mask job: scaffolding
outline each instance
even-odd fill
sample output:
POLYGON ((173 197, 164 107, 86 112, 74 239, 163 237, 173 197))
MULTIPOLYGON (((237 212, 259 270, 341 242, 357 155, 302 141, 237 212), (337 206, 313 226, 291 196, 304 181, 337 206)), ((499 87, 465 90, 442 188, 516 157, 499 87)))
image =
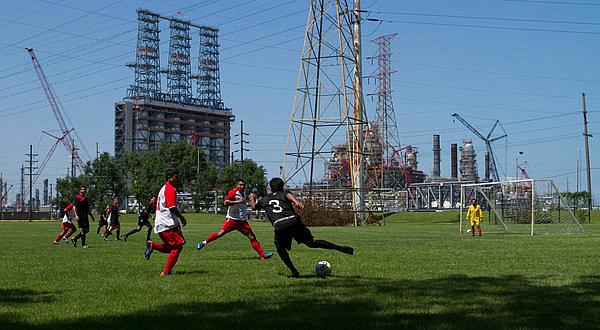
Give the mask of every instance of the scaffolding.
POLYGON ((162 141, 171 142, 186 141, 203 149, 207 159, 216 163, 218 170, 229 163, 229 149, 231 122, 235 119, 230 109, 225 107, 221 99, 220 87, 218 29, 199 25, 173 17, 166 17, 145 9, 138 9, 138 38, 136 52, 136 62, 126 65, 134 69, 134 84, 130 86, 123 101, 115 102, 115 154, 119 155, 125 152, 144 152, 156 150, 162 141), (170 34, 169 50, 166 69, 160 70, 160 21, 168 21, 170 34), (198 74, 192 74, 191 33, 192 27, 199 30, 200 46, 198 56, 198 74), (161 91, 161 79, 166 79, 166 91, 161 91), (193 81, 196 81, 197 93, 194 98, 193 81))

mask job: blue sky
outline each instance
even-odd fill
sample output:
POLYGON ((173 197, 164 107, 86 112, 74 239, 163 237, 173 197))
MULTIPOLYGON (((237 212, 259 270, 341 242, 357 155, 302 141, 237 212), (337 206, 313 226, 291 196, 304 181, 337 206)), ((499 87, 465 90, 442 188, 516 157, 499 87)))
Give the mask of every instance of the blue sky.
MULTIPOLYGON (((375 55, 376 45, 370 41, 381 35, 399 33, 392 42, 393 90, 395 110, 402 143, 419 147, 420 169, 430 174, 432 165, 432 134, 440 134, 442 145, 442 176, 450 176, 449 145, 473 138, 482 174, 484 144, 459 123, 452 121, 451 115, 456 112, 485 134, 497 118, 502 122, 508 134, 507 142, 501 141, 493 146, 503 175, 514 176, 516 155, 522 150, 520 161, 528 161, 527 170, 532 177, 550 177, 563 189, 575 190, 578 148, 583 148, 581 102, 581 92, 587 93, 589 129, 591 133, 600 136, 598 113, 600 94, 600 1, 586 0, 551 1, 503 0, 469 1, 401 1, 367 0, 362 2, 366 17, 381 21, 366 21, 363 26, 363 55, 375 55)), ((136 8, 147 8, 169 17, 183 11, 183 18, 199 24, 217 26, 220 30, 221 56, 221 83, 223 100, 236 116, 232 135, 238 133, 240 119, 250 135, 247 156, 265 167, 269 176, 276 176, 283 161, 289 121, 291 117, 309 1, 232 0, 228 1, 109 1, 31 0, 18 2, 0 1, 0 96, 2 100, 0 107, 0 171, 13 187, 11 201, 19 188, 19 170, 31 143, 42 161, 54 142, 41 134, 42 129, 58 134, 58 128, 24 47, 34 48, 66 114, 79 133, 92 158, 98 141, 101 151, 114 152, 114 103, 125 96, 127 86, 133 82, 133 72, 124 64, 134 61, 137 30, 136 8)), ((42 176, 53 180, 66 174, 70 161, 65 149, 60 146, 42 176)), ((592 181, 600 175, 598 136, 590 139, 592 181)), ((368 117, 373 119, 375 107, 370 97, 366 97, 368 117)), ((367 76, 377 69, 366 59, 363 70, 367 76)), ((373 80, 365 81, 365 94, 376 90, 373 80)), ((162 48, 168 50, 168 39, 165 33, 162 48)), ((600 192, 597 183, 593 191, 597 197, 600 192)))

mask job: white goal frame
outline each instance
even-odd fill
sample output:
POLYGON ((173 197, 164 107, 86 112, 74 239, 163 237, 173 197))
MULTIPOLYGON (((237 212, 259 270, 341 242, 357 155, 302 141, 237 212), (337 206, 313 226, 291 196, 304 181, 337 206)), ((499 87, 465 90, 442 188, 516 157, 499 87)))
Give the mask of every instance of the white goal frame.
MULTIPOLYGON (((496 182, 472 183, 461 184, 460 189, 460 220, 459 233, 463 234, 463 223, 465 202, 465 198, 467 193, 466 188, 471 188, 481 196, 486 199, 487 203, 501 225, 506 234, 510 231, 507 221, 503 218, 502 214, 497 211, 495 202, 490 201, 488 195, 485 193, 484 188, 496 185, 508 185, 512 184, 516 185, 528 186, 531 191, 531 200, 529 206, 531 210, 530 235, 534 236, 536 232, 536 205, 537 201, 536 188, 536 183, 547 183, 552 189, 558 193, 559 191, 553 181, 549 179, 524 179, 520 180, 511 180, 496 182)), ((564 209, 567 210, 577 229, 577 232, 583 232, 581 225, 573 213, 570 207, 565 206, 564 209)), ((562 204, 559 198, 559 208, 562 204)))

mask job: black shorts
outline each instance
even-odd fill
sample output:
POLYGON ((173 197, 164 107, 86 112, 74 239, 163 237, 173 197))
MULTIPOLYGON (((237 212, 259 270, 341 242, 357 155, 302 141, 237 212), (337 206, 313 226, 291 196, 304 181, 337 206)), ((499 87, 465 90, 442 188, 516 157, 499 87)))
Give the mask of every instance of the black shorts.
POLYGON ((98 226, 100 227, 104 226, 108 226, 108 221, 104 220, 99 220, 98 226))
POLYGON ((87 216, 83 217, 82 215, 77 222, 78 222, 78 226, 81 230, 82 229, 84 228, 89 229, 89 220, 87 216))
POLYGON ((287 227, 275 231, 275 245, 283 247, 287 250, 291 250, 292 239, 295 239, 298 244, 308 241, 312 240, 313 238, 311 231, 302 223, 297 223, 297 224, 287 227))
POLYGON ((148 216, 147 215, 145 216, 142 215, 138 216, 138 226, 140 227, 145 226, 149 226, 150 224, 150 220, 148 220, 148 216))

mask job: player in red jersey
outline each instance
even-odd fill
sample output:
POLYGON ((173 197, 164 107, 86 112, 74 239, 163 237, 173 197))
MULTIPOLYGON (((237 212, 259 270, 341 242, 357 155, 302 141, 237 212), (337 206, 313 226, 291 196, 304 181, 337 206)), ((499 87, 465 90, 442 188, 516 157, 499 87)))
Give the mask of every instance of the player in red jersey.
POLYGON ((141 210, 138 216, 137 228, 135 228, 126 234, 125 233, 124 239, 125 243, 127 241, 128 237, 142 230, 143 227, 147 227, 147 234, 146 241, 150 240, 152 228, 152 225, 149 220, 152 212, 153 214, 156 210, 156 196, 151 196, 150 200, 145 209, 141 210))
POLYGON ((231 231, 236 230, 249 238, 251 245, 258 253, 260 260, 264 260, 271 257, 274 253, 264 253, 261 246, 247 221, 247 207, 245 192, 246 183, 243 179, 238 180, 234 189, 230 190, 224 202, 224 204, 228 206, 228 212, 224 224, 220 230, 209 235, 207 239, 199 243, 196 247, 199 251, 209 243, 216 240, 231 231))
POLYGON ((182 250, 183 246, 186 242, 181 232, 180 225, 185 226, 187 221, 177 208, 177 201, 175 185, 179 183, 179 172, 175 169, 169 169, 166 174, 166 180, 157 197, 156 212, 154 231, 158 234, 164 244, 158 243, 148 240, 146 244, 145 257, 148 261, 154 250, 169 254, 163 271, 159 276, 166 276, 171 275, 174 267, 182 250))
POLYGON ((110 210, 110 215, 108 219, 108 226, 103 236, 105 241, 107 241, 112 232, 116 230, 116 239, 120 241, 120 228, 119 215, 120 217, 118 199, 116 196, 113 200, 113 205, 110 210))
POLYGON ((91 208, 88 200, 85 195, 87 188, 86 186, 81 186, 79 193, 76 197, 74 203, 73 201, 75 218, 81 231, 76 237, 70 239, 73 244, 77 248, 77 241, 81 237, 82 247, 87 248, 86 241, 86 235, 89 231, 89 221, 88 214, 95 222, 95 219, 91 211, 91 208))
POLYGON ((105 227, 105 230, 103 236, 106 234, 106 230, 108 227, 108 217, 110 213, 110 206, 107 204, 104 209, 102 213, 101 215, 100 213, 98 224, 97 233, 96 235, 98 236, 100 231, 102 227, 105 227))
POLYGON ((63 216, 61 232, 57 237, 53 243, 55 244, 59 244, 61 238, 68 243, 68 238, 76 231, 76 227, 74 225, 72 221, 74 216, 73 205, 71 202, 64 210, 64 216, 63 216))

